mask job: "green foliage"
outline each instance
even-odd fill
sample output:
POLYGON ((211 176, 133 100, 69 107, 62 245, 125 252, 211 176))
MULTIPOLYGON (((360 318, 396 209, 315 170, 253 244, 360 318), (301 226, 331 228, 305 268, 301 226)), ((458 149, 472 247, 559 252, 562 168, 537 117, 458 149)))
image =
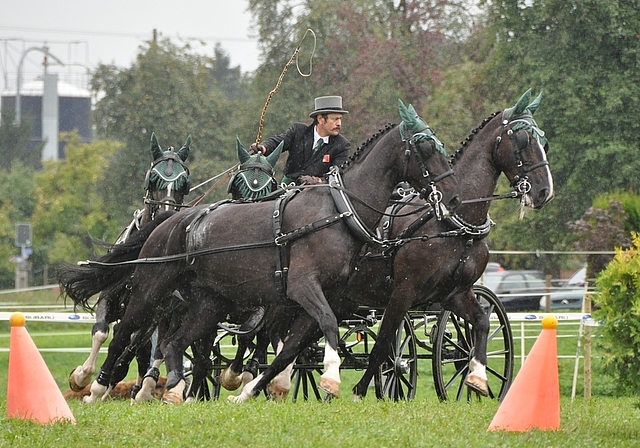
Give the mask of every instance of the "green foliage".
POLYGON ((600 194, 595 197, 593 203, 593 207, 606 208, 611 201, 615 201, 621 204, 622 207, 627 216, 624 225, 626 232, 640 232, 640 195, 632 190, 627 191, 615 191, 608 193, 600 194))
POLYGON ((105 202, 103 193, 106 181, 111 175, 108 168, 110 158, 122 148, 121 144, 106 140, 100 140, 89 144, 79 142, 78 135, 70 135, 66 148, 66 158, 62 160, 46 162, 43 170, 35 175, 35 184, 34 193, 36 204, 32 217, 33 225, 34 250, 41 255, 48 263, 62 260, 70 262, 95 256, 97 249, 95 239, 109 242, 115 239, 121 227, 112 217, 114 212, 105 202))
POLYGON ((617 250, 615 258, 597 278, 596 284, 598 292, 596 303, 599 308, 594 312, 594 316, 602 322, 602 338, 598 341, 602 345, 606 365, 609 371, 620 379, 617 383, 621 391, 630 392, 636 395, 640 392, 640 359, 638 355, 640 351, 640 233, 635 233, 633 237, 633 247, 627 250, 617 250))
MULTIPOLYGON (((276 132, 280 132, 293 121, 302 121, 311 109, 314 96, 333 94, 343 95, 345 107, 352 113, 344 120, 344 133, 355 146, 389 122, 399 122, 396 106, 398 98, 414 105, 420 114, 429 95, 442 77, 443 70, 460 62, 460 42, 468 27, 464 24, 471 23, 465 1, 425 2, 392 2, 377 0, 362 0, 338 3, 281 1, 276 9, 270 0, 250 0, 250 7, 259 28, 260 40, 265 49, 265 60, 255 78, 262 87, 266 75, 270 81, 265 85, 274 85, 278 75, 308 27, 316 32, 317 42, 311 77, 303 78, 294 73, 285 80, 279 98, 273 102, 272 109, 278 115, 274 120, 287 116, 276 132)), ((301 60, 304 65, 310 52, 309 42, 304 42, 301 60)))
POLYGON ((11 169, 13 163, 17 160, 26 165, 36 168, 40 166, 40 156, 44 143, 39 144, 27 150, 34 123, 34 118, 30 116, 25 116, 19 126, 13 124, 14 116, 14 109, 5 108, 0 111, 0 158, 3 160, 2 169, 11 169))
POLYGON ((0 288, 13 288, 15 283, 15 264, 10 261, 10 257, 20 255, 20 249, 15 246, 15 227, 18 222, 30 222, 35 205, 34 194, 34 169, 25 165, 19 160, 13 160, 11 171, 0 170, 0 184, 4 192, 0 199, 0 288))
POLYGON ((234 165, 236 130, 233 125, 234 108, 231 101, 242 101, 240 71, 228 67, 229 59, 220 48, 216 48, 216 59, 195 54, 188 43, 178 47, 167 39, 145 43, 134 64, 128 68, 100 65, 92 76, 92 90, 100 95, 93 116, 98 136, 123 142, 124 146, 112 160, 111 172, 104 189, 106 202, 119 204, 115 217, 123 226, 135 209, 140 208, 144 190, 144 177, 152 158, 149 149, 149 137, 154 131, 164 149, 170 145, 178 148, 190 133, 193 137, 192 149, 188 163, 193 185, 221 171, 220 164, 226 169, 234 165))
POLYGON ((637 69, 640 44, 637 34, 640 24, 637 0, 535 1, 525 3, 513 0, 484 3, 488 14, 488 22, 495 34, 495 45, 491 60, 485 65, 486 87, 493 87, 491 97, 527 86, 544 92, 543 103, 539 113, 539 122, 550 140, 549 161, 554 176, 556 196, 552 210, 545 209, 540 215, 544 223, 540 233, 527 232, 540 249, 559 248, 572 242, 566 235, 565 223, 579 218, 592 203, 593 198, 598 194, 615 190, 626 190, 635 186, 640 170, 640 160, 637 156, 640 125, 639 121, 620 119, 640 107, 640 73, 637 69))

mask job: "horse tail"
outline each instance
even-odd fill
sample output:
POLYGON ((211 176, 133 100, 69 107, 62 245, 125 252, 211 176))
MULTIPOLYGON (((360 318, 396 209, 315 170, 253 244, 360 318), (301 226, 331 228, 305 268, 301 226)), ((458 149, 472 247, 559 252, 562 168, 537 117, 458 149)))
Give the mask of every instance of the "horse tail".
POLYGON ((120 292, 124 291, 135 268, 135 264, 112 265, 115 263, 121 263, 137 259, 144 244, 154 230, 163 222, 177 212, 169 211, 157 215, 155 219, 144 225, 138 230, 130 234, 126 241, 112 246, 106 254, 96 260, 111 265, 97 265, 93 264, 77 265, 61 262, 56 265, 57 278, 60 288, 60 295, 64 298, 69 298, 73 301, 75 306, 79 306, 88 311, 92 312, 95 305, 90 304, 90 299, 98 293, 105 292, 109 296, 117 297, 120 292))

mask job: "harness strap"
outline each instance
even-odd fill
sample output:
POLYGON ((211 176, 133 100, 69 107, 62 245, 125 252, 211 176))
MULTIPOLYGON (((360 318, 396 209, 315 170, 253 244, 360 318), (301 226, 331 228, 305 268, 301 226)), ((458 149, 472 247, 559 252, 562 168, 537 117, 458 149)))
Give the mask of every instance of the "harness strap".
POLYGON ((353 206, 349 197, 344 192, 342 188, 342 179, 337 167, 332 167, 328 175, 331 196, 339 213, 344 216, 347 225, 357 238, 366 243, 370 243, 383 244, 384 242, 379 238, 369 229, 366 226, 359 217, 353 206))
POLYGON ((279 294, 282 298, 286 298, 288 272, 290 261, 290 253, 288 247, 283 247, 276 242, 281 233, 281 219, 286 203, 297 194, 294 189, 292 192, 281 196, 276 200, 273 216, 273 231, 274 241, 276 241, 275 248, 276 253, 275 255, 276 269, 274 273, 275 286, 279 294))

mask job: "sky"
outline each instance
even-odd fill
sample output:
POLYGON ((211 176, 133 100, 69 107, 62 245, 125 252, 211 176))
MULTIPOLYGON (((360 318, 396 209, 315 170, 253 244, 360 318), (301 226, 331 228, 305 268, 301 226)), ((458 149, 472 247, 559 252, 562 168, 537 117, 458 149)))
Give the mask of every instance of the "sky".
POLYGON ((22 65, 22 84, 35 79, 44 73, 44 53, 41 49, 46 45, 52 55, 66 65, 47 65, 48 73, 57 73, 60 80, 85 88, 88 84, 87 68, 95 68, 99 63, 112 64, 122 67, 130 66, 143 43, 151 39, 155 28, 160 37, 170 38, 175 44, 180 45, 181 39, 196 38, 204 41, 206 45, 197 51, 212 56, 214 45, 218 42, 229 55, 233 67, 240 65, 242 72, 254 71, 259 63, 256 39, 251 37, 251 15, 247 12, 248 0, 183 0, 177 1, 155 0, 0 0, 0 91, 16 88, 20 60, 24 57, 22 65))

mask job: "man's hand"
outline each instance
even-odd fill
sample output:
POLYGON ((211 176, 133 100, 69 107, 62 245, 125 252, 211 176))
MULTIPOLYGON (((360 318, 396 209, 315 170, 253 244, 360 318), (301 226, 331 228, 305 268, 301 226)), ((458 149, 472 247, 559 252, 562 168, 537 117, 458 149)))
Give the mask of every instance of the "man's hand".
POLYGON ((319 184, 323 182, 323 178, 319 177, 312 176, 306 175, 304 175, 299 177, 299 181, 300 185, 314 185, 319 184))
POLYGON ((267 151, 266 147, 263 145, 258 145, 254 143, 250 145, 249 150, 249 154, 252 155, 256 154, 256 153, 260 152, 264 155, 266 155, 267 151))

